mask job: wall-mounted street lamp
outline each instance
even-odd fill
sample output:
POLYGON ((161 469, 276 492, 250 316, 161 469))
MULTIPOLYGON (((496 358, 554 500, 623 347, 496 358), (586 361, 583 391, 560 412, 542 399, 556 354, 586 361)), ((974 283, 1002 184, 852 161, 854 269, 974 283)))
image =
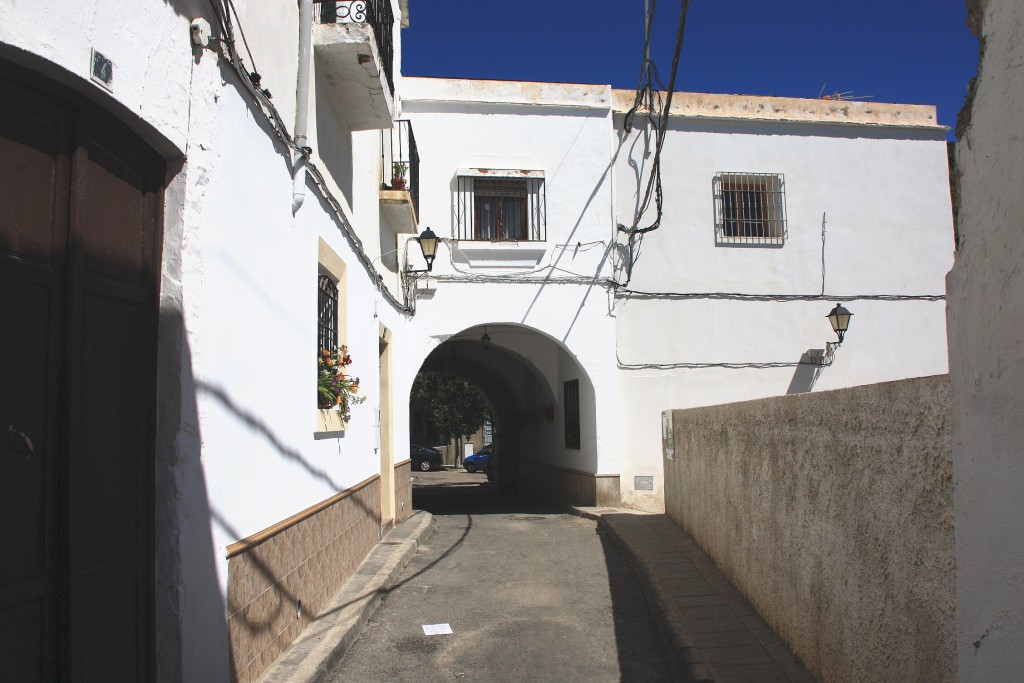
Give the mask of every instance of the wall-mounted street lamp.
POLYGON ((487 328, 485 325, 485 330, 480 340, 482 346, 485 351, 489 349, 491 342, 491 338, 487 332, 487 328))
POLYGON ((426 273, 432 271, 432 264, 435 259, 438 241, 436 235, 428 226, 417 238, 423 257, 427 264, 426 270, 413 270, 409 269, 404 272, 410 274, 426 273))
POLYGON ((839 347, 843 342, 845 334, 849 326, 850 320, 853 314, 839 303, 826 316, 838 338, 838 342, 827 342, 824 355, 817 358, 815 364, 822 366, 829 366, 833 364, 835 353, 839 347))

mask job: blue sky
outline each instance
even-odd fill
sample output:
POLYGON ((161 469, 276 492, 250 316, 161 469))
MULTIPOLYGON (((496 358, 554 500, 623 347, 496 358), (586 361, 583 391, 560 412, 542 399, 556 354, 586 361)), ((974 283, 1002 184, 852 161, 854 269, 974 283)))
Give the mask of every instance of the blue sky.
MULTIPOLYGON (((676 86, 683 91, 817 97, 826 83, 825 92, 848 91, 875 101, 937 105, 939 123, 953 127, 969 81, 977 72, 978 44, 965 25, 966 9, 962 0, 692 0, 676 86)), ((630 89, 636 86, 643 46, 644 0, 570 0, 563 2, 532 0, 411 0, 410 7, 411 27, 403 30, 403 71, 405 75, 592 83, 630 89)), ((663 81, 668 82, 681 3, 677 0, 657 0, 653 55, 663 81)))

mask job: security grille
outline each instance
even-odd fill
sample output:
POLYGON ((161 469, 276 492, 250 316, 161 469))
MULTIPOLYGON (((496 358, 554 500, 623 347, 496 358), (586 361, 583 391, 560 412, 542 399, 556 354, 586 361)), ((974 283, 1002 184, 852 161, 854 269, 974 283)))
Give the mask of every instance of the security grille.
POLYGON ((713 182, 716 226, 716 243, 723 244, 782 245, 787 235, 784 178, 783 174, 722 172, 716 175, 713 182))
POLYGON ((542 241, 546 239, 544 178, 536 178, 459 176, 455 208, 458 239, 488 241, 542 241))
POLYGON ((339 301, 337 284, 328 276, 320 273, 318 281, 318 352, 324 350, 334 351, 338 346, 338 311, 339 301))

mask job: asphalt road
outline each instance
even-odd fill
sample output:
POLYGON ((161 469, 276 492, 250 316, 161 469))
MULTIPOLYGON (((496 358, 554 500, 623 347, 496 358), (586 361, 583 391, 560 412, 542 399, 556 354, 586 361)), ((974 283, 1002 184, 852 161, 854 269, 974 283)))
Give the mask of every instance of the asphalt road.
POLYGON ((332 683, 383 681, 437 682, 602 681, 671 681, 671 668, 654 621, 627 562, 598 532, 594 522, 564 513, 559 509, 495 493, 482 476, 461 472, 415 473, 414 504, 435 514, 436 530, 410 563, 396 587, 387 596, 355 644, 328 678, 332 683), (451 635, 424 635, 423 625, 449 624, 451 635))

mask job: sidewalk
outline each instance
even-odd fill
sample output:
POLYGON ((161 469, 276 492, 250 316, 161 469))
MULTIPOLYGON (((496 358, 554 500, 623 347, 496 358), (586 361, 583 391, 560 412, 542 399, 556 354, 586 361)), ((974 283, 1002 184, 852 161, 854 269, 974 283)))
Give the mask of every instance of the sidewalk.
POLYGON ((275 663, 259 678, 259 683, 312 683, 320 681, 349 649, 388 590, 392 588, 421 543, 425 541, 433 530, 434 522, 432 515, 424 511, 415 511, 410 517, 395 527, 366 557, 353 577, 347 581, 320 618, 306 629, 275 663))
POLYGON ((618 546, 632 565, 666 636, 681 680, 692 683, 810 683, 814 681, 789 649, 739 592, 719 571, 712 560, 698 547, 689 535, 663 514, 646 514, 622 509, 575 507, 574 511, 581 516, 597 520, 599 525, 618 546))

